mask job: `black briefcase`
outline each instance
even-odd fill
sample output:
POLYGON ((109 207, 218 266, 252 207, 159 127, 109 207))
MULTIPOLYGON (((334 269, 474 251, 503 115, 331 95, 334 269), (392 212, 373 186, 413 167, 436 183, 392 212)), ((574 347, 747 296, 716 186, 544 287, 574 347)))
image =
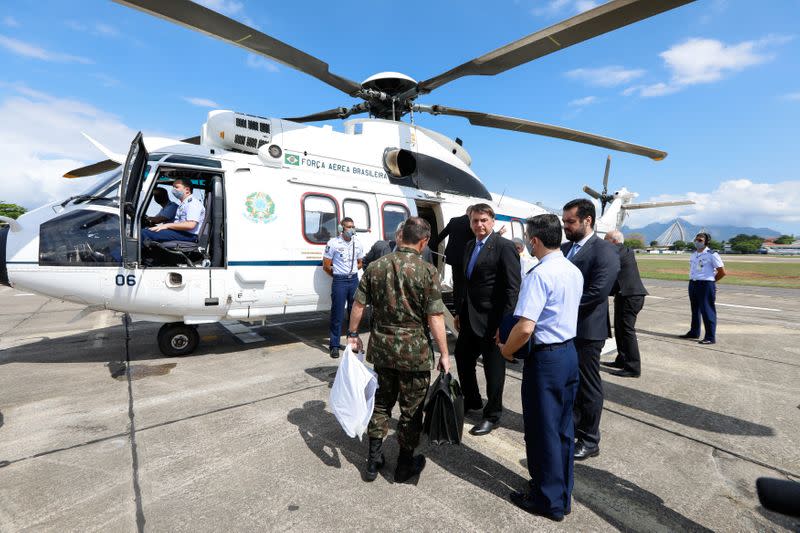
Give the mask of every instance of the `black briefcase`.
POLYGON ((448 444, 460 444, 462 439, 464 419, 464 398, 458 381, 449 373, 441 372, 430 388, 424 409, 423 431, 429 438, 430 443, 435 445, 448 444))

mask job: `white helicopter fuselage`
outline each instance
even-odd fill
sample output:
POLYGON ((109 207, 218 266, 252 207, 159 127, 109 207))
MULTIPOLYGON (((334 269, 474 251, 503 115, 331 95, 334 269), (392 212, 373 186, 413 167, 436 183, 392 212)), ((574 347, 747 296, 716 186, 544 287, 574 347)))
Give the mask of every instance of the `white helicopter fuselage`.
MULTIPOLYGON (((94 215, 112 221, 121 214, 118 206, 92 203, 49 204, 21 216, 6 237, 5 264, 10 285, 87 306, 87 311, 105 309, 129 313, 134 320, 198 324, 230 319, 255 320, 266 316, 329 309, 331 279, 321 268, 325 241, 337 232, 330 230, 330 221, 349 216, 356 220, 357 238, 367 251, 377 239, 392 238, 397 222, 410 215, 422 215, 435 223, 434 232, 441 231, 450 218, 464 214, 466 206, 485 201, 497 212, 497 228, 506 225, 505 238, 522 237, 525 217, 547 212, 539 205, 488 193, 470 168, 470 156, 459 144, 438 133, 406 123, 372 119, 345 121, 343 132, 281 120, 251 117, 270 124, 265 131, 249 133, 232 125, 234 117, 249 117, 229 112, 212 112, 203 128, 200 146, 151 137, 143 141, 149 155, 148 169, 130 186, 139 187, 131 233, 138 237, 144 212, 163 168, 212 173, 221 178, 224 191, 224 257, 214 266, 145 266, 138 255, 94 264, 83 249, 63 252, 60 264, 47 264, 40 236, 42 224, 94 215), (385 164, 387 148, 412 152, 421 168, 418 178, 392 179, 385 164), (215 162, 213 169, 196 161, 215 162)), ((96 249, 103 237, 88 227, 83 229, 96 249)), ((438 261, 445 281, 450 280, 449 267, 438 261)), ((63 231, 73 231, 65 221, 63 231)))

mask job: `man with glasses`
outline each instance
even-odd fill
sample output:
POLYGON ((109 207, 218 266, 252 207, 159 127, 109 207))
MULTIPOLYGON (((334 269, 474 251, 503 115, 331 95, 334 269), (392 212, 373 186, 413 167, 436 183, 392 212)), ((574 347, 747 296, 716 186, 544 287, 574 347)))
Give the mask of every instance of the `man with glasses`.
POLYGON ((716 292, 716 282, 723 278, 726 274, 723 263, 718 253, 707 247, 711 239, 708 233, 700 232, 694 239, 695 252, 690 256, 690 280, 688 289, 692 316, 690 330, 679 337, 687 339, 699 339, 701 317, 704 326, 705 336, 698 344, 715 344, 716 316, 715 302, 716 292))

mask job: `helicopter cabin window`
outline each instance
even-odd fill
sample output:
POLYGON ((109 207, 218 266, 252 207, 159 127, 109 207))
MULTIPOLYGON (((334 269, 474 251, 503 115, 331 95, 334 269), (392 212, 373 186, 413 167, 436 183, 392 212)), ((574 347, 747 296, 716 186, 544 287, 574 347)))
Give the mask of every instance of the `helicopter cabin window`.
POLYGON ((330 196, 318 194, 309 194, 304 196, 302 201, 303 229, 305 239, 312 244, 326 244, 328 240, 337 234, 337 226, 339 222, 338 211, 338 206, 335 200, 330 196))
POLYGON ((142 234, 142 266, 159 267, 183 266, 188 267, 224 267, 224 198, 222 176, 207 169, 175 168, 160 166, 154 186, 145 202, 141 220, 142 234), (173 184, 179 180, 191 187, 191 205, 173 196, 173 184), (187 221, 198 222, 192 230, 163 229, 155 230, 162 224, 181 223, 187 221))
POLYGON ((393 203, 385 203, 382 208, 383 236, 383 240, 390 240, 394 239, 394 234, 398 225, 409 217, 410 213, 407 207, 401 204, 393 203))
POLYGON ((369 207, 366 201, 350 199, 345 199, 343 202, 343 211, 344 217, 349 217, 353 219, 355 226, 357 232, 366 232, 371 230, 369 207))
POLYGON ((121 259, 119 215, 102 211, 86 210, 77 210, 55 218, 42 224, 40 228, 39 253, 39 264, 43 266, 115 266, 120 264, 121 259))
POLYGON ((517 219, 513 219, 511 223, 512 235, 513 238, 519 238, 525 241, 524 234, 524 227, 521 221, 517 219))

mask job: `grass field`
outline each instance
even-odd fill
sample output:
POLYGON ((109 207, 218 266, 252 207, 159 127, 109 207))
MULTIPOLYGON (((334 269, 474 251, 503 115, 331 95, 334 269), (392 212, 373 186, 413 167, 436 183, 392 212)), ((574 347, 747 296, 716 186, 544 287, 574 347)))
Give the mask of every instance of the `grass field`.
MULTIPOLYGON (((790 258, 769 258, 761 255, 756 258, 749 256, 721 255, 728 275, 719 283, 737 285, 749 285, 800 289, 800 261, 790 258)), ((673 280, 688 280, 689 260, 689 255, 668 255, 660 256, 637 254, 636 258, 642 278, 673 280)))

